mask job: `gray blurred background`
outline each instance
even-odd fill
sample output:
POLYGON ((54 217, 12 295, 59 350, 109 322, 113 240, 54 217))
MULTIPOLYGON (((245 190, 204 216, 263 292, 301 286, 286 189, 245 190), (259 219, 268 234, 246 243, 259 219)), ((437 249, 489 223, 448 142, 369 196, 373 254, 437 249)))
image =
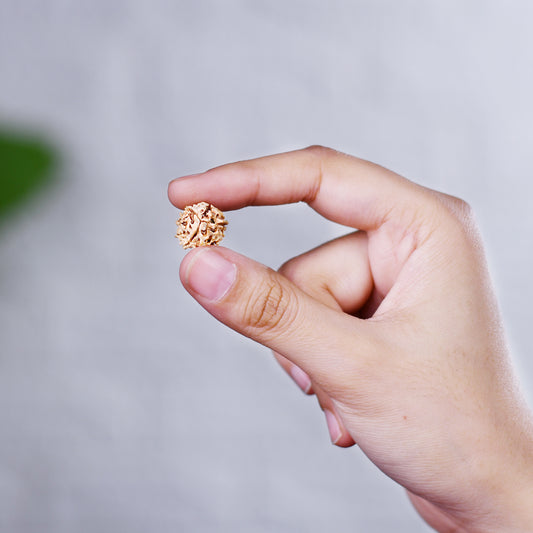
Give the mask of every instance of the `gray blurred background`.
MULTIPOLYGON (((530 352, 533 218, 531 204, 533 5, 530 1, 267 0, 183 1, 102 0, 89 2, 0 0, 0 126, 10 134, 36 136, 53 156, 55 179, 19 204, 0 223, 0 532, 215 532, 429 531, 408 504, 402 490, 382 474, 355 448, 342 450, 331 447, 323 417, 314 399, 305 397, 276 366, 268 351, 218 324, 185 293, 178 281, 178 263, 184 255, 173 236, 177 211, 165 199, 169 179, 227 162, 321 143, 380 163, 420 183, 464 198, 474 206, 482 230, 516 365, 530 401, 533 389, 533 362, 530 352)), ((302 206, 252 208, 229 214, 230 228, 225 245, 272 266, 346 231, 302 206)))

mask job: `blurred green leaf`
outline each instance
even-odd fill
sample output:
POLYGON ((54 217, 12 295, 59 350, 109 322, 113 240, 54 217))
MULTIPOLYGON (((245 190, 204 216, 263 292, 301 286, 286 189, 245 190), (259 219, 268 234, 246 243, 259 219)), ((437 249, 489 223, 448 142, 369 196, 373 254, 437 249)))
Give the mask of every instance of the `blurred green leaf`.
POLYGON ((37 137, 27 134, 15 133, 0 128, 0 219, 31 197, 38 191, 43 188, 53 180, 53 171, 57 162, 57 157, 51 146, 37 137))

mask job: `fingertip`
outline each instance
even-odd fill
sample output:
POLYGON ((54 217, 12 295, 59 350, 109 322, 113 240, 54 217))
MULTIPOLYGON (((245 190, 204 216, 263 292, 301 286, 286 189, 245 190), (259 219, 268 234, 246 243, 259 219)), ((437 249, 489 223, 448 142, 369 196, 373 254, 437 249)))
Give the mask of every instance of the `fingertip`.
POLYGON ((324 412, 329 433, 332 444, 336 445, 336 446, 345 448, 353 446, 355 442, 347 431, 344 425, 333 411, 326 408, 325 407, 324 412))
POLYGON ((169 183, 167 187, 167 194, 171 203, 178 208, 181 209, 193 202, 191 196, 191 191, 189 186, 192 179, 202 174, 195 174, 187 175, 173 179, 169 183))
POLYGON ((290 366, 290 374, 293 380, 306 395, 312 395, 313 393, 312 382, 307 373, 302 370, 298 366, 291 363, 290 366))
POLYGON ((189 268, 191 264, 191 262, 194 257, 201 249, 197 248, 189 251, 182 260, 179 267, 179 275, 181 283, 186 287, 187 284, 189 268))
POLYGON ((348 448, 353 446, 357 444, 356 443, 348 433, 344 434, 344 432, 342 436, 336 443, 335 441, 334 445, 341 448, 348 448))
POLYGON ((225 257, 217 247, 201 247, 192 251, 185 257, 180 266, 180 278, 184 286, 195 298, 199 297, 206 302, 215 303, 222 299, 230 289, 236 280, 237 270, 236 264, 225 257))
POLYGON ((324 409, 324 412, 329 433, 332 444, 336 444, 340 441, 342 437, 342 433, 340 425, 334 413, 328 409, 324 409))
POLYGON ((167 195, 170 202, 176 207, 180 208, 184 207, 179 203, 179 198, 176 194, 176 183, 177 179, 173 179, 175 180, 170 181, 167 187, 167 195))

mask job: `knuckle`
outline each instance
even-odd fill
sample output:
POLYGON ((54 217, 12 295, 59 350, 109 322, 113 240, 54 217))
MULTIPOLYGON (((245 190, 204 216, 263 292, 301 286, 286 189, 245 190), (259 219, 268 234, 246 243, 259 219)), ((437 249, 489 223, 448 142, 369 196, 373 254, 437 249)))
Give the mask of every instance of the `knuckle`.
POLYGON ((473 218, 473 210, 469 203, 462 199, 451 195, 440 193, 440 199, 446 213, 460 222, 470 222, 473 218))
POLYGON ((478 239, 478 232, 475 214, 471 205, 463 199, 450 195, 439 193, 439 202, 441 207, 440 211, 441 215, 440 220, 444 221, 446 229, 458 238, 470 241, 478 239))
POLYGON ((324 159, 328 157, 332 156, 339 153, 337 151, 331 148, 320 145, 311 145, 304 149, 311 155, 316 157, 320 159, 324 159))
POLYGON ((472 206, 467 202, 463 200, 458 199, 459 201, 458 207, 458 211, 457 215, 464 223, 469 225, 474 223, 475 217, 474 210, 472 206))
POLYGON ((293 282, 297 281, 301 276, 302 269, 301 265, 301 261, 299 257, 295 257, 285 262, 278 270, 278 272, 288 279, 293 282))
POLYGON ((264 332, 275 330, 279 331, 280 328, 287 328, 294 319, 296 309, 296 299, 288 287, 286 287, 273 275, 269 275, 251 295, 244 310, 244 314, 243 321, 246 327, 264 332))
POLYGON ((286 278, 294 285, 308 294, 312 294, 317 287, 322 287, 324 281, 318 272, 316 272, 311 262, 307 261, 305 257, 299 256, 289 260, 280 267, 278 271, 282 276, 286 278))
POLYGON ((306 150, 312 152, 322 152, 330 149, 321 145, 315 144, 307 147, 306 150))

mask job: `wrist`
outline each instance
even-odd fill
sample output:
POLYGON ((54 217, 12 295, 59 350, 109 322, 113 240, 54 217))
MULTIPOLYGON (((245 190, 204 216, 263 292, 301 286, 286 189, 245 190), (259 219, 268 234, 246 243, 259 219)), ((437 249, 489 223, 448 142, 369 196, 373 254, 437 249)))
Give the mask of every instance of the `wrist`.
POLYGON ((520 533, 533 532, 533 426, 526 424, 530 431, 524 432, 524 421, 520 420, 521 430, 518 438, 510 439, 508 434, 502 437, 506 444, 503 451, 501 444, 492 456, 492 460, 480 461, 484 473, 479 487, 477 501, 477 513, 471 514, 474 518, 465 529, 470 533, 520 533))
POLYGON ((527 487, 515 487, 512 491, 508 491, 496 500, 496 504, 491 511, 490 518, 485 521, 481 520, 470 529, 467 530, 472 533, 525 533, 533 531, 533 482, 527 487))
MULTIPOLYGON (((533 531, 533 478, 532 465, 530 464, 527 472, 522 472, 522 476, 514 481, 513 488, 509 487, 502 496, 502 506, 503 512, 501 518, 501 528, 497 531, 513 533, 514 532, 529 532, 533 531)), ((533 442, 530 451, 530 462, 533 462, 533 442)))

